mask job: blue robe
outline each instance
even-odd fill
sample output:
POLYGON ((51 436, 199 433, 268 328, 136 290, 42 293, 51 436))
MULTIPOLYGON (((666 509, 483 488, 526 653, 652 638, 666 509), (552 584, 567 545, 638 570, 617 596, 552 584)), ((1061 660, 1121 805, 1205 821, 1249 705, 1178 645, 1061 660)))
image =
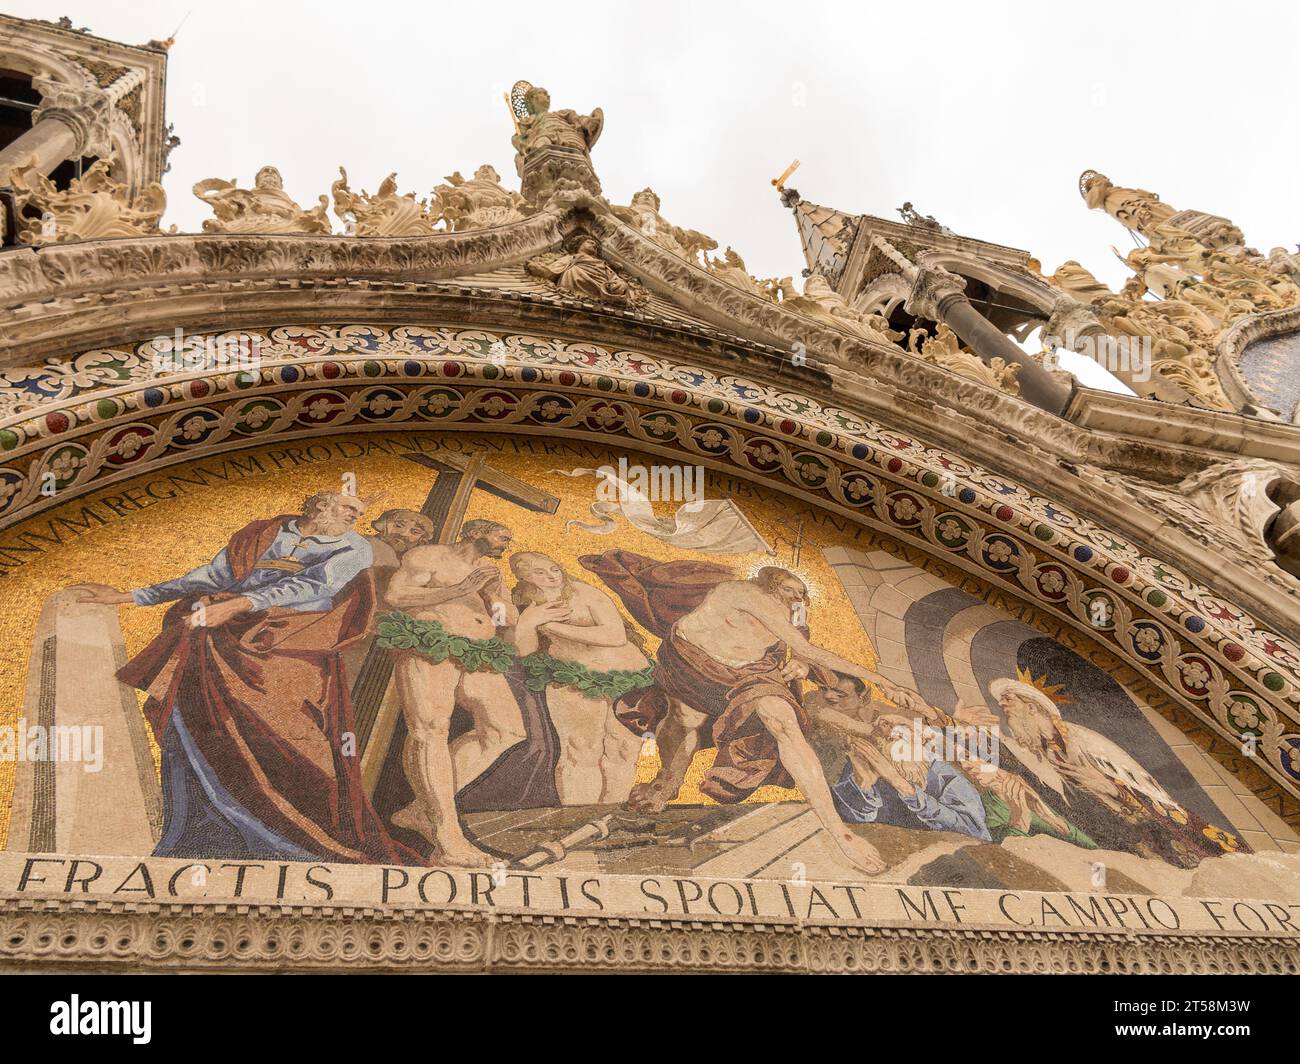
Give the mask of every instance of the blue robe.
POLYGON ((921 830, 938 830, 958 832, 985 841, 993 841, 986 826, 983 803, 977 789, 961 772, 946 761, 934 760, 929 763, 925 788, 917 787, 910 794, 901 794, 891 783, 879 778, 872 787, 864 791, 856 780, 851 762, 846 760, 840 779, 830 789, 840 818, 849 823, 880 823, 921 830))

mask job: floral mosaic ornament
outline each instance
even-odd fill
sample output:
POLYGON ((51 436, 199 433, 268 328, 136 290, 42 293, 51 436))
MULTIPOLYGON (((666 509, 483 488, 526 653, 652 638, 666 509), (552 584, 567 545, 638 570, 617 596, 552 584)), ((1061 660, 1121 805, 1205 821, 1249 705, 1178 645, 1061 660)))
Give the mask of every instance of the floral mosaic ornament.
POLYGON ((472 330, 348 327, 283 327, 257 335, 263 361, 258 369, 204 375, 197 371, 157 378, 138 347, 134 363, 96 351, 82 363, 84 373, 110 375, 88 391, 73 381, 65 398, 0 423, 0 520, 7 525, 55 504, 47 485, 61 496, 108 484, 150 467, 270 439, 291 439, 349 429, 494 427, 606 437, 616 433, 644 446, 671 448, 743 474, 784 477, 792 488, 910 538, 982 575, 1030 596, 1098 636, 1235 741, 1241 738, 1228 706, 1252 700, 1264 713, 1258 749, 1274 776, 1296 792, 1300 766, 1291 754, 1300 689, 1300 656, 1292 643, 1259 627, 1246 611, 1212 594, 1169 563, 1145 556, 1137 546, 1063 507, 953 454, 802 395, 639 353, 526 335, 472 330), (126 371, 129 383, 103 383, 126 371))

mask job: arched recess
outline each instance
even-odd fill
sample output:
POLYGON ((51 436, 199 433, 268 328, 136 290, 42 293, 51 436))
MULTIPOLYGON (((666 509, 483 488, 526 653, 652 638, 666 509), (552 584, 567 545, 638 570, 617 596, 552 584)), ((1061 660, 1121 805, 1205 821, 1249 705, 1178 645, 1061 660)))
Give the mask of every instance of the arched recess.
POLYGON ((44 76, 62 83, 78 85, 89 79, 86 71, 70 57, 60 55, 54 51, 25 41, 21 46, 14 44, 0 44, 0 68, 23 72, 31 77, 44 76))
POLYGON ((1247 611, 1198 585, 1169 560, 1151 556, 1126 539, 960 455, 805 394, 627 349, 477 328, 386 327, 360 325, 257 330, 261 363, 255 371, 197 370, 156 378, 150 373, 147 344, 134 351, 135 365, 115 368, 125 383, 59 398, 0 424, 0 553, 13 528, 55 506, 146 472, 253 445, 347 432, 369 433, 418 428, 552 434, 606 443, 615 436, 634 448, 767 483, 825 509, 893 536, 1047 612, 1096 640, 1226 739, 1257 732, 1259 764, 1289 795, 1300 796, 1300 656, 1287 638, 1268 630, 1247 611))

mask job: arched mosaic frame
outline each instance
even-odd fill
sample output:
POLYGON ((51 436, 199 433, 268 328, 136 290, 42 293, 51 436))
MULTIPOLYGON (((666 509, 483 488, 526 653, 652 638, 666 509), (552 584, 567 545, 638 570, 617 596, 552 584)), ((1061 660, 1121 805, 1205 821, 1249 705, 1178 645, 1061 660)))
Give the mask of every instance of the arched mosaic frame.
POLYGON ((1092 521, 958 455, 797 393, 627 350, 477 329, 294 326, 243 334, 258 337, 261 363, 257 371, 155 375, 149 342, 109 356, 94 351, 71 361, 41 408, 0 422, 0 529, 139 473, 246 446, 329 434, 420 428, 550 433, 603 441, 617 433, 635 448, 683 458, 743 477, 776 479, 781 489, 902 538, 1032 602, 1093 636, 1228 739, 1253 735, 1262 767, 1292 795, 1300 795, 1300 655, 1289 640, 1264 628, 1246 611, 1092 521))

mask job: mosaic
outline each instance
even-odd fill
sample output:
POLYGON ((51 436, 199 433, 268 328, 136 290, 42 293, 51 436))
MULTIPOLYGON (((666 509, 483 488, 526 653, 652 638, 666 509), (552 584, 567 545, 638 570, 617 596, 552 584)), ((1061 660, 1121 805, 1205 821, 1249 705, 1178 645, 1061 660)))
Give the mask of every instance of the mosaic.
POLYGON ((508 874, 673 875, 758 882, 899 884, 1051 891, 1098 888, 1192 896, 1211 865, 1252 852, 1240 826, 1199 783, 1142 699, 1078 653, 902 558, 836 515, 752 482, 578 440, 425 431, 380 437, 322 436, 155 471, 62 505, 7 531, 9 579, 0 584, 6 715, 0 717, 0 821, 10 852, 175 858, 176 877, 221 861, 470 869, 508 874))
MULTIPOLYGON (((1082 622, 1235 742, 1252 735, 1259 763, 1289 790, 1300 786, 1300 657, 1291 641, 1259 625, 1249 613, 1084 516, 947 451, 791 392, 638 353, 531 336, 448 329, 296 326, 255 334, 261 366, 235 373, 157 373, 156 357, 176 354, 163 339, 124 350, 92 351, 77 362, 82 378, 51 384, 53 370, 11 371, 10 384, 50 392, 46 412, 14 415, 0 426, 0 521, 53 507, 52 495, 122 479, 141 468, 241 446, 254 439, 291 438, 351 429, 386 432, 412 425, 478 426, 576 436, 623 434, 635 445, 672 447, 706 461, 782 480, 792 488, 862 514, 1023 591, 1062 615, 1082 622)), ((194 343, 230 349, 233 334, 189 338, 194 343)), ((23 547, 0 549, 0 566, 8 566, 23 547)))

